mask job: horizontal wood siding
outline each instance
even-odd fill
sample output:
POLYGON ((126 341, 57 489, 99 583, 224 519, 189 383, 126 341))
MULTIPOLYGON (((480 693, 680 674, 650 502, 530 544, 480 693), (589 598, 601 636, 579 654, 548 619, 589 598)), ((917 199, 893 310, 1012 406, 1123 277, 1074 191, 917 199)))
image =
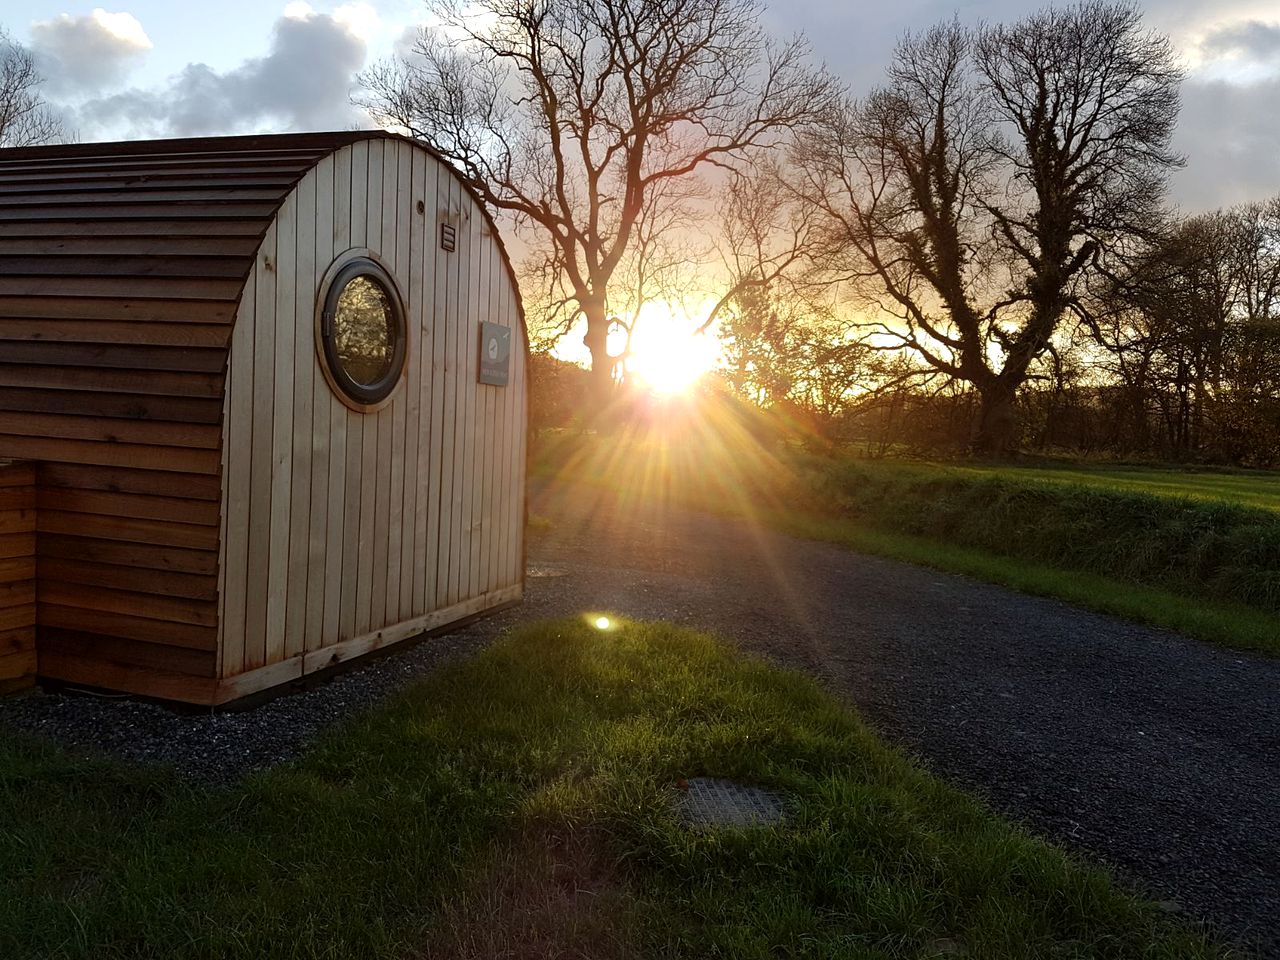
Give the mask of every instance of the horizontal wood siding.
POLYGON ((0 695, 31 685, 36 673, 35 521, 35 474, 31 464, 0 462, 0 695))
MULTIPOLYGON (((0 587, 0 599, 34 593, 25 610, 35 617, 42 675, 79 683, 167 695, 187 684, 206 693, 217 673, 217 593, 222 447, 221 419, 228 348, 242 287, 276 211, 306 170, 337 146, 331 138, 236 139, 217 150, 197 142, 84 145, 0 151, 0 456, 37 462, 27 538, 36 540, 35 585, 0 587)), ((31 655, 14 648, 16 635, 0 629, 0 679, 31 655)))
MULTIPOLYGON (((452 173, 426 152, 402 140, 372 139, 340 149, 308 173, 284 204, 255 261, 234 327, 225 400, 221 474, 226 533, 221 537, 219 632, 220 676, 227 679, 270 668, 273 683, 440 625, 439 616, 466 615, 518 597, 522 586, 525 401, 523 333, 514 283, 487 219, 452 173), (369 248, 394 276, 405 301, 410 332, 407 374, 389 404, 370 414, 349 410, 328 386, 315 350, 315 310, 323 275, 337 256, 352 248, 369 248), (480 320, 513 327, 512 383, 505 389, 477 384, 480 320), (459 228, 458 251, 448 254, 438 247, 441 222, 459 228)), ((192 591, 206 585, 197 579, 180 582, 192 591)))

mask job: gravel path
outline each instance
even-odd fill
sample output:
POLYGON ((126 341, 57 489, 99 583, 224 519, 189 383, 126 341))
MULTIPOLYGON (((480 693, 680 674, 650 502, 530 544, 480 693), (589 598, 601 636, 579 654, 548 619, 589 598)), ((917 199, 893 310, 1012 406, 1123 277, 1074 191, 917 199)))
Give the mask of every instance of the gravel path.
POLYGON ((753 651, 813 673, 856 706, 873 726, 920 757, 932 770, 985 796, 995 807, 1057 840, 1107 863, 1172 908, 1209 921, 1223 937, 1258 945, 1265 956, 1280 956, 1280 662, 1232 652, 1004 589, 680 510, 619 504, 599 491, 581 488, 536 496, 531 511, 552 518, 552 529, 533 543, 526 603, 520 607, 243 714, 185 715, 133 701, 40 695, 0 703, 0 722, 140 760, 163 760, 200 779, 229 783, 245 771, 292 756, 324 726, 375 701, 444 660, 475 650, 515 622, 589 609, 670 620, 719 632, 753 651))

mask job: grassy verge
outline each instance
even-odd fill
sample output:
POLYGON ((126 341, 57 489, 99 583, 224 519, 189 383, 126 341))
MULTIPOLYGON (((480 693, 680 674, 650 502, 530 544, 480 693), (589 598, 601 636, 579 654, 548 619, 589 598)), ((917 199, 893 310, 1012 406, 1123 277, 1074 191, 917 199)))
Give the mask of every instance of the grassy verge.
POLYGON ((1099 610, 1175 628, 1218 643, 1275 654, 1280 653, 1280 513, 1211 499, 1108 487, 963 467, 843 460, 805 463, 811 481, 844 520, 846 533, 855 522, 865 529, 853 537, 913 559, 1084 604, 1099 610))
POLYGON ((1009 587, 1025 593, 1064 600, 1095 611, 1167 629, 1230 648, 1280 656, 1280 617, 1239 605, 1205 601, 1084 572, 1067 570, 911 535, 876 529, 855 521, 797 511, 771 515, 772 524, 796 536, 835 543, 851 549, 960 574, 1009 587))
POLYGON ((974 957, 1218 957, 1228 953, 1115 887, 1104 874, 1027 835, 906 761, 806 678, 734 654, 713 639, 666 625, 622 623, 607 632, 566 620, 526 628, 473 660, 451 666, 326 741, 293 765, 265 773, 232 791, 202 791, 160 774, 75 757, 19 737, 0 740, 0 957, 219 957, 223 958, 589 956, 912 958, 965 951, 974 957), (736 831, 688 830, 679 824, 667 802, 678 779, 696 774, 728 776, 781 788, 793 798, 791 818, 783 826, 736 831))
POLYGON ((564 477, 613 489, 626 499, 661 499, 768 523, 793 534, 983 579, 1035 594, 1060 598, 1097 611, 1179 631, 1222 646, 1280 656, 1280 511, 1258 506, 1280 482, 1270 475, 1189 473, 1181 486, 1175 471, 1119 468, 1031 468, 935 464, 770 452, 770 446, 740 433, 723 437, 709 430, 682 443, 656 432, 607 438, 555 437, 542 448, 534 472, 544 478, 564 477), (1229 499, 1237 479, 1248 484, 1238 500, 1229 499))

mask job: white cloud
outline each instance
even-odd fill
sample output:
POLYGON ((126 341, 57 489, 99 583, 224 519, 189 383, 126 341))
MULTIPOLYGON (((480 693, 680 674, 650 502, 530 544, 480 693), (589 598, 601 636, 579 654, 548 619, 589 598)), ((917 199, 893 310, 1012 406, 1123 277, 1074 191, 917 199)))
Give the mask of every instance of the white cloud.
POLYGON ((380 35, 382 28, 382 21, 377 11, 371 4, 363 2, 354 2, 339 6, 334 12, 333 16, 336 21, 346 26, 348 30, 368 43, 380 35))
POLYGON ((91 14, 74 17, 64 13, 50 20, 35 22, 31 29, 31 46, 53 94, 78 92, 91 94, 121 82, 139 57, 152 48, 152 43, 139 21, 129 12, 112 13, 97 7, 91 14))
POLYGON ((303 4, 292 4, 275 23, 268 55, 248 60, 232 70, 220 72, 203 63, 191 63, 161 89, 133 89, 78 105, 76 121, 85 140, 118 136, 149 137, 214 135, 242 132, 346 129, 368 124, 368 118, 350 103, 350 92, 366 59, 366 43, 352 29, 332 16, 302 9, 303 4))

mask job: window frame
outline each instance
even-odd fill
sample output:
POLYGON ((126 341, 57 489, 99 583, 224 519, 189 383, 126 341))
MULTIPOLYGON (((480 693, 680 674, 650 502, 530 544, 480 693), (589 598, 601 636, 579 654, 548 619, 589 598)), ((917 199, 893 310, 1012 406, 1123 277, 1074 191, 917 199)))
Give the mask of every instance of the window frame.
POLYGON ((362 413, 375 412, 390 403, 401 381, 405 379, 410 351, 410 334, 407 313, 398 285, 386 265, 370 250, 362 248, 347 251, 338 257, 326 272, 318 292, 315 315, 315 336, 317 357, 329 386, 347 407, 362 413), (348 283, 360 276, 368 276, 385 291, 390 306, 396 339, 388 372, 374 384, 360 384, 347 373, 337 354, 333 323, 338 300, 348 283))

